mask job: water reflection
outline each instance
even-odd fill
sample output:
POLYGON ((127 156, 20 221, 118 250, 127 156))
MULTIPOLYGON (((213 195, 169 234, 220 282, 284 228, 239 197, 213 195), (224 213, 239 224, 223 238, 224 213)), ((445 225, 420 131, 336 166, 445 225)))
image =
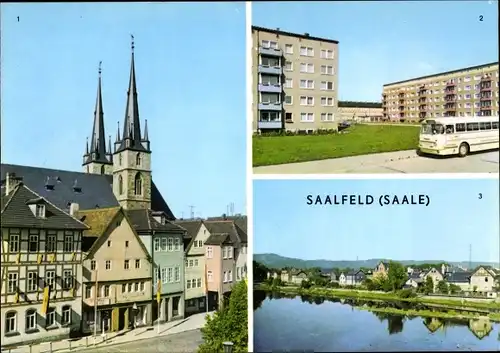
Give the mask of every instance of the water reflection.
MULTIPOLYGON (((350 298, 334 298, 314 297, 306 295, 298 295, 274 292, 254 291, 254 310, 260 309, 264 300, 289 299, 300 299, 303 303, 307 303, 313 305, 321 305, 326 302, 338 303, 342 305, 349 305, 353 311, 357 307, 385 308, 408 309, 421 310, 429 308, 423 304, 418 304, 394 301, 386 302, 379 300, 361 300, 350 298)), ((424 325, 430 333, 434 333, 439 330, 446 331, 447 327, 460 326, 466 327, 480 340, 489 335, 493 329, 493 323, 486 317, 475 319, 451 319, 431 318, 421 318, 424 325)), ((404 324, 406 320, 411 321, 418 317, 411 315, 401 315, 382 312, 369 311, 382 322, 387 321, 387 330, 390 335, 401 333, 404 328, 404 324)))

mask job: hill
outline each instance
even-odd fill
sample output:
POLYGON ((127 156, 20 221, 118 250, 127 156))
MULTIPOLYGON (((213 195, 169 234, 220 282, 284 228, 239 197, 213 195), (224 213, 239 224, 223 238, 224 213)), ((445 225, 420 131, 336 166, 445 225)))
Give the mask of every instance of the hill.
MULTIPOLYGON (((303 269, 318 267, 323 269, 342 268, 358 268, 362 267, 373 268, 381 261, 388 261, 391 259, 383 259, 353 260, 325 260, 321 259, 315 260, 306 260, 295 258, 285 257, 272 253, 265 254, 254 254, 254 260, 261 263, 270 268, 276 268, 291 267, 303 269)), ((449 262, 438 259, 433 260, 409 260, 397 261, 407 266, 418 265, 428 263, 437 263, 446 262, 452 265, 461 266, 465 268, 469 267, 469 261, 453 262, 449 262)), ((480 265, 488 265, 496 267, 497 263, 481 262, 472 262, 471 265, 474 268, 480 265)))

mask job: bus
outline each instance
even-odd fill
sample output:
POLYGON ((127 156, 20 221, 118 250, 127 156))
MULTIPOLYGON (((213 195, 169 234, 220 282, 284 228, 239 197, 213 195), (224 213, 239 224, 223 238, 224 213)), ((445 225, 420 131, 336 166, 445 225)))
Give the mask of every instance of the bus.
POLYGON ((422 154, 445 155, 457 155, 464 158, 470 152, 499 149, 499 117, 497 116, 454 117, 432 118, 425 119, 422 123, 419 138, 419 146, 418 151, 422 154))

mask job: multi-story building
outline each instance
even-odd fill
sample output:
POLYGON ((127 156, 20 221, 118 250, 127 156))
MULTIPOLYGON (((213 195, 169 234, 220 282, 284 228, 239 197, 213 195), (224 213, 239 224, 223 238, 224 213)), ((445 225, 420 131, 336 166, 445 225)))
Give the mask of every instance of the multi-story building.
POLYGON ((208 238, 210 234, 202 220, 182 220, 175 223, 187 230, 187 236, 188 242, 186 247, 185 274, 185 285, 186 313, 193 313, 207 310, 206 301, 206 280, 205 242, 208 238))
POLYGON ((310 132, 320 129, 336 129, 337 125, 336 115, 337 111, 338 63, 338 41, 323 38, 313 37, 307 33, 299 34, 273 29, 252 26, 252 63, 253 95, 253 132, 262 132, 277 131, 310 132))
POLYGON ((493 116, 498 114, 499 108, 499 66, 497 62, 470 67, 402 81, 391 83, 384 85, 382 95, 384 120, 405 121, 418 121, 427 118, 481 116, 493 116))
POLYGON ((378 102, 367 102, 345 101, 338 101, 338 121, 344 121, 367 122, 373 122, 382 121, 383 115, 382 103, 378 102))
POLYGON ((78 211, 78 215, 90 229, 84 232, 82 247, 84 254, 82 283, 84 287, 83 304, 82 329, 91 333, 94 329, 94 324, 97 332, 109 331, 113 332, 125 329, 151 324, 152 285, 151 268, 151 258, 136 232, 129 218, 121 207, 104 208, 78 211))
POLYGON ((6 176, 4 192, 1 198, 1 230, 2 234, 1 253, 1 334, 2 348, 12 346, 66 338, 75 331, 80 330, 82 292, 80 280, 82 272, 81 259, 81 246, 82 232, 89 228, 73 216, 55 206, 46 199, 23 184, 18 177, 11 173, 6 176))

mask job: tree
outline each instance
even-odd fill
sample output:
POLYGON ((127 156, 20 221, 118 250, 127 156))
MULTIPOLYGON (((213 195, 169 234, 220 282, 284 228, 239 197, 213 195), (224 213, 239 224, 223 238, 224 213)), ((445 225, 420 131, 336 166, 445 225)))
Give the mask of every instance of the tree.
POLYGON ((443 280, 442 280, 440 281, 439 281, 436 288, 439 293, 447 294, 449 291, 449 287, 447 282, 443 280))
POLYGON ((300 287, 306 289, 307 289, 311 288, 312 284, 311 282, 307 280, 303 280, 301 283, 300 287))
POLYGON ((234 343, 233 352, 237 353, 248 352, 248 322, 247 285, 246 281, 240 281, 233 287, 228 305, 219 310, 211 318, 208 314, 206 317, 206 324, 201 330, 204 341, 198 349, 199 353, 223 352, 223 342, 228 341, 234 343))
POLYGON ((387 276, 392 290, 393 292, 402 288, 407 280, 408 277, 406 269, 402 264, 397 262, 391 261, 389 265, 389 268, 387 276))
POLYGON ((449 284, 449 290, 451 294, 455 294, 461 292, 461 288, 457 285, 453 284, 449 284))
POLYGON ((427 276, 425 280, 424 287, 424 293, 426 294, 433 293, 434 291, 434 285, 432 277, 428 276, 427 276))
POLYGON ((267 278, 267 274, 270 270, 264 265, 263 264, 256 261, 253 261, 253 276, 254 282, 258 282, 265 281, 267 278))

